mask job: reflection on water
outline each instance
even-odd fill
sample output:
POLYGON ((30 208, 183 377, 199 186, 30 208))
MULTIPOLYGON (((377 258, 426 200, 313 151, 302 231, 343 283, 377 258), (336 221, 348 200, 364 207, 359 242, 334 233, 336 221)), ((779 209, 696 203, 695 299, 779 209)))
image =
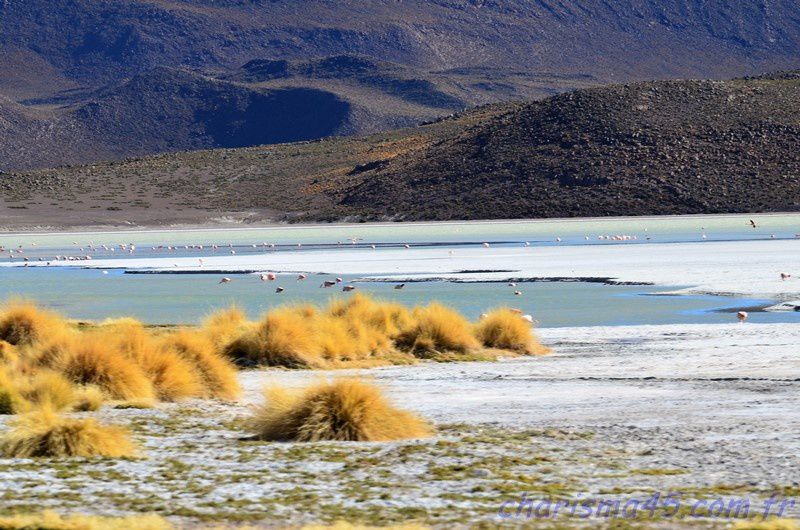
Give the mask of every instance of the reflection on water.
MULTIPOLYGON (((74 268, 56 269, 3 269, 0 275, 0 299, 17 295, 32 299, 76 319, 95 319, 132 315, 150 323, 196 323, 213 310, 237 303, 253 318, 269 308, 280 304, 306 302, 323 304, 336 296, 349 296, 339 290, 319 288, 322 281, 331 277, 311 275, 306 281, 297 281, 295 276, 280 276, 276 282, 262 282, 256 275, 234 275, 231 283, 218 286, 219 276, 198 274, 164 275, 125 274, 121 271, 103 271, 74 268), (286 289, 279 295, 274 292, 278 284, 286 289)), ((457 283, 435 282, 410 283, 402 290, 394 290, 392 284, 359 282, 356 290, 407 304, 424 304, 436 299, 452 306, 474 319, 483 311, 499 306, 513 306, 533 315, 546 327, 605 325, 735 322, 734 314, 712 311, 724 307, 750 307, 766 301, 706 296, 647 296, 672 289, 644 286, 615 286, 592 283, 521 283, 512 288, 503 283, 457 283), (514 289, 522 291, 522 296, 513 296, 514 289)), ((798 313, 755 313, 750 316, 752 322, 800 322, 798 313)))

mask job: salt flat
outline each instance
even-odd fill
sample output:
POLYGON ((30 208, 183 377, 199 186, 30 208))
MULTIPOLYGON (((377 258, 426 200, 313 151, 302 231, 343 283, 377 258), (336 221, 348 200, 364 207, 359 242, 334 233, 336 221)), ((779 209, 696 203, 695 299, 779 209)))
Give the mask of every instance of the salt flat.
MULTIPOLYGON (((315 378, 357 373, 266 370, 241 372, 245 398, 232 404, 198 401, 162 405, 153 410, 100 410, 101 420, 129 425, 143 448, 143 458, 134 460, 80 460, 80 465, 33 459, 0 461, 0 488, 6 508, 43 507, 111 514, 153 510, 181 521, 254 521, 275 527, 294 522, 356 518, 377 523, 422 518, 442 528, 464 528, 479 521, 494 525, 502 502, 515 502, 524 491, 535 500, 555 497, 648 498, 656 492, 677 492, 685 505, 697 498, 735 497, 761 502, 774 492, 793 497, 800 486, 800 358, 797 353, 800 325, 686 325, 543 329, 542 338, 556 350, 552 356, 487 363, 423 364, 358 372, 377 379, 395 402, 422 414, 436 424, 440 433, 430 440, 384 443, 327 443, 313 444, 241 442, 241 423, 265 382, 299 385, 315 378)), ((728 527, 727 521, 687 521, 692 528, 728 527)), ((658 528, 684 527, 676 519, 658 528)), ((784 515, 798 516, 798 506, 784 515)))

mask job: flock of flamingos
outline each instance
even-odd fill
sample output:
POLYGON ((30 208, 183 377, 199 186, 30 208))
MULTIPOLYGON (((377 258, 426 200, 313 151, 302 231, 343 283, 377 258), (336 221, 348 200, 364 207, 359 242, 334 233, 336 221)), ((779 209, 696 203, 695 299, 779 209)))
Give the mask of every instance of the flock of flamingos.
MULTIPOLYGON (((56 255, 51 259, 40 257, 35 259, 48 267, 52 261, 92 261, 92 253, 104 252, 113 255, 118 253, 131 255, 138 250, 134 243, 112 245, 100 244, 96 245, 93 241, 82 247, 77 241, 72 241, 79 253, 67 255, 56 255)), ((208 245, 199 244, 179 245, 159 245, 150 247, 150 252, 205 251, 218 252, 226 247, 231 255, 237 255, 233 243, 225 245, 212 244, 208 245)), ((27 267, 32 259, 26 255, 24 246, 20 245, 14 249, 0 245, 0 257, 7 255, 10 261, 21 259, 27 267)), ((639 240, 638 235, 619 234, 617 235, 596 235, 597 240, 612 242, 630 242, 639 240)), ((319 288, 331 288, 344 283, 342 277, 334 280, 324 280, 319 288)), ((260 281, 269 282, 277 281, 277 275, 272 272, 259 274, 260 281)), ((252 244, 249 248, 256 249, 276 250, 276 244, 264 242, 260 245, 252 244)), ((737 314, 738 321, 744 323, 748 318, 748 313, 740 310, 737 314)), ((350 292, 355 290, 357 286, 345 284, 341 287, 343 292, 350 292)), ((234 280, 229 277, 222 277, 217 284, 222 285, 230 283, 234 280)), ((362 238, 353 237, 349 239, 351 245, 358 245, 362 238)), ((791 274, 782 272, 779 277, 785 281, 791 279, 791 274)), ((302 273, 297 275, 297 281, 304 281, 309 277, 302 273)), ((700 235, 701 240, 706 240, 705 228, 701 228, 700 235)), ((405 287, 405 283, 395 284, 394 289, 399 290, 405 287)), ((281 293, 285 291, 285 287, 277 286, 274 292, 281 293)), ((759 227, 751 218, 748 225, 753 228, 759 227)), ((204 264, 203 258, 198 258, 198 267, 202 268, 204 264)), ((562 237, 554 237, 555 244, 562 243, 562 237)), ((377 250, 377 244, 368 244, 369 249, 377 250)), ((651 241, 651 236, 647 232, 643 238, 647 241, 651 241)), ((523 315, 524 319, 534 322, 530 315, 523 315)), ((290 248, 302 248, 302 243, 297 243, 290 248)), ((521 296, 522 292, 514 289, 513 295, 521 296)), ((410 249, 412 245, 405 243, 401 248, 410 249)), ((487 248, 491 246, 489 242, 483 242, 482 246, 487 248)), ((335 245, 338 247, 344 244, 338 240, 335 245)), ((529 247, 532 243, 525 241, 524 246, 529 247)), ((448 254, 453 257, 454 251, 449 249, 448 254)), ((508 287, 516 287, 516 283, 509 283, 508 287)), ((584 239, 588 241, 592 238, 587 234, 584 239)), ((29 247, 36 247, 37 243, 31 243, 29 247)), ((774 233, 770 238, 775 239, 774 233)), ((105 275, 108 271, 102 271, 105 275)))

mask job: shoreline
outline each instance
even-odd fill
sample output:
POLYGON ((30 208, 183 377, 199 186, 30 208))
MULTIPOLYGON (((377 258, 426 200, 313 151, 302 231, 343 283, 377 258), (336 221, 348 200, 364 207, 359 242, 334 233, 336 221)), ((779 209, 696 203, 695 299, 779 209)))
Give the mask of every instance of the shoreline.
POLYGON ((65 226, 61 229, 43 230, 32 226, 30 230, 0 227, 0 237, 21 235, 32 236, 99 234, 120 234, 124 233, 137 234, 168 232, 193 233, 198 232, 263 231, 289 229, 306 230, 374 227, 427 226, 491 225, 504 224, 511 225, 528 223, 535 224, 595 222, 611 222, 668 220, 685 219, 723 219, 743 217, 767 217, 796 216, 800 222, 800 212, 770 212, 762 213, 744 212, 740 213, 661 215, 637 216, 583 217, 568 217, 513 219, 461 220, 455 221, 391 221, 369 222, 295 223, 281 222, 258 224, 228 222, 222 223, 181 224, 145 225, 129 229, 122 225, 85 225, 65 226))

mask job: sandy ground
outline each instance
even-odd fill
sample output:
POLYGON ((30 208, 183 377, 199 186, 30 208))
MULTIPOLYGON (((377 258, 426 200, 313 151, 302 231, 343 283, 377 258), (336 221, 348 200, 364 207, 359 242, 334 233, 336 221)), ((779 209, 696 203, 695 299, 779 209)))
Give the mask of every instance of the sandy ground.
MULTIPOLYGON (((143 459, 115 461, 0 460, 0 500, 3 508, 34 509, 48 507, 104 513, 156 511, 193 526, 221 521, 246 521, 277 527, 292 522, 355 519, 373 522, 423 520, 442 528, 466 527, 482 522, 482 527, 610 526, 621 522, 602 517, 527 520, 525 511, 515 514, 523 492, 540 504, 545 499, 645 499, 674 492, 682 510, 676 514, 662 506, 655 512, 659 527, 728 527, 728 518, 696 519, 688 512, 698 499, 747 499, 755 512, 774 491, 787 498, 800 497, 800 358, 797 354, 800 325, 685 325, 547 329, 540 334, 556 351, 549 357, 516 359, 493 363, 428 364, 378 369, 367 372, 400 404, 435 422, 440 432, 431 440, 378 444, 283 444, 239 441, 241 422, 267 382, 295 385, 335 374, 318 372, 250 371, 240 374, 245 391, 241 403, 227 404, 197 401, 163 406, 153 410, 102 410, 103 420, 130 425, 143 447, 143 459), (503 520, 497 513, 504 505, 513 516, 503 520)), ((652 526, 654 518, 640 512, 633 525, 652 526)), ((799 507, 787 509, 784 515, 800 516, 799 507)))

